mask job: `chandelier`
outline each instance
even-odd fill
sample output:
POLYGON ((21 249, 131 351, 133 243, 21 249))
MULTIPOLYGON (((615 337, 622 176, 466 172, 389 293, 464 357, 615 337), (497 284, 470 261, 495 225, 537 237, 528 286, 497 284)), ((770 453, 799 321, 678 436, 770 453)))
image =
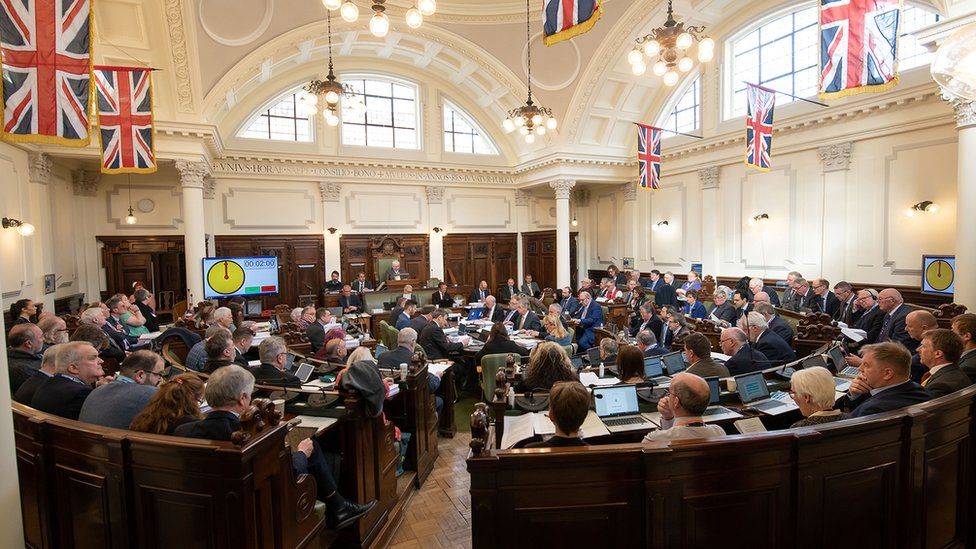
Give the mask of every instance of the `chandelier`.
POLYGON ((710 61, 714 55, 714 40, 704 35, 705 26, 690 26, 685 28, 684 23, 676 22, 673 17, 672 2, 668 0, 668 16, 664 25, 654 29, 643 37, 636 39, 634 49, 627 55, 634 75, 641 76, 647 71, 647 65, 644 58, 657 59, 652 68, 653 74, 663 78, 664 85, 673 86, 679 81, 679 71, 686 74, 694 67, 694 61, 687 53, 697 40, 698 44, 697 61, 704 63, 710 61))
MULTIPOLYGON (((334 73, 332 49, 331 13, 327 13, 328 37, 329 70, 325 80, 313 80, 303 87, 305 93, 299 94, 298 101, 299 107, 306 113, 310 115, 316 114, 318 110, 318 105, 321 100, 324 104, 323 115, 328 125, 334 127, 339 124, 338 110, 340 101, 344 95, 355 99, 355 94, 350 88, 339 82, 334 73)), ((353 109, 364 109, 365 105, 360 100, 353 103, 353 109)))
MULTIPOLYGON (((374 13, 369 22, 369 31, 378 38, 386 37, 390 29, 390 20, 386 13, 385 0, 373 0, 371 9, 374 13)), ((416 29, 422 25, 424 17, 433 15, 436 10, 436 0, 416 0, 415 4, 405 12, 405 21, 410 28, 416 29)), ((359 7, 351 0, 322 0, 323 5, 330 11, 339 10, 340 16, 347 22, 351 23, 357 21, 359 17, 359 7)))
POLYGON ((528 75, 528 94, 526 104, 508 112, 508 116, 503 122, 503 129, 508 133, 518 130, 528 144, 533 144, 537 136, 544 136, 547 130, 555 130, 558 124, 556 118, 552 114, 551 109, 535 105, 532 100, 531 73, 531 43, 529 13, 529 0, 526 0, 527 69, 528 75))

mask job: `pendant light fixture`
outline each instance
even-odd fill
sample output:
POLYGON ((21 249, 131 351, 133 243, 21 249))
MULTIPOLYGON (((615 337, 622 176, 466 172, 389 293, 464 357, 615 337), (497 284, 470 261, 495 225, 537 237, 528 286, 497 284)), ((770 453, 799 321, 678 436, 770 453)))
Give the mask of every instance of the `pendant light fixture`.
POLYGON ((132 205, 131 188, 131 175, 127 175, 129 204, 128 207, 128 214, 125 219, 125 223, 129 225, 134 225, 137 221, 132 205))
MULTIPOLYGON (((410 28, 415 29, 420 27, 423 23, 424 18, 434 15, 437 7, 436 0, 419 0, 405 12, 405 21, 410 28)), ((385 12, 386 8, 385 4, 386 0, 372 0, 372 7, 373 14, 369 22, 370 33, 379 38, 385 37, 390 29, 390 18, 385 12)), ((359 17, 359 7, 351 0, 322 0, 322 4, 330 11, 338 10, 343 20, 350 23, 356 22, 359 17)))
POLYGON ((633 74, 637 76, 643 75, 648 68, 645 57, 652 61, 657 58, 652 67, 652 72, 663 79, 664 84, 669 87, 674 86, 679 81, 679 73, 687 73, 694 67, 694 59, 685 53, 698 41, 697 57, 699 62, 704 63, 710 61, 714 56, 715 41, 704 34, 705 26, 689 26, 685 28, 684 23, 675 21, 673 17, 672 1, 668 1, 667 19, 664 25, 654 29, 649 33, 635 41, 634 49, 628 54, 628 61, 631 65, 633 74))
POLYGON ((551 109, 535 105, 532 98, 531 57, 530 10, 529 0, 526 0, 526 21, 528 92, 526 104, 508 112, 508 116, 503 123, 503 127, 507 134, 517 129, 528 144, 533 144, 537 136, 544 136, 547 130, 555 130, 558 124, 556 119, 552 114, 551 109))
POLYGON ((306 93, 300 95, 298 100, 302 108, 309 114, 315 114, 318 110, 317 106, 320 100, 324 102, 322 113, 328 126, 334 127, 339 124, 338 109, 343 95, 352 95, 351 91, 346 86, 339 82, 334 72, 332 49, 331 12, 327 12, 328 46, 328 73, 325 81, 319 80, 314 80, 308 83, 303 89, 306 93))

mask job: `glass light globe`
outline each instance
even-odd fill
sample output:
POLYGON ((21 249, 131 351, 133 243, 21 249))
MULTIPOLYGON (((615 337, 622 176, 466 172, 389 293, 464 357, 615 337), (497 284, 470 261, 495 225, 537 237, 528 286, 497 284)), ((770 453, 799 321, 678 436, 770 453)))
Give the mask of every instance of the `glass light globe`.
POLYGON ((540 125, 535 127, 535 131, 536 135, 542 136, 546 134, 546 129, 545 125, 540 125))
POLYGON ((651 40, 645 43, 643 48, 644 54, 650 57, 656 56, 660 53, 661 47, 659 42, 655 40, 651 40))
POLYGON ((914 210, 910 208, 906 209, 904 213, 905 213, 906 217, 914 217, 914 210))
POLYGON ((947 92, 953 96, 963 99, 976 100, 976 24, 970 24, 958 30, 948 37, 936 52, 931 65, 931 73, 935 81, 947 92))
POLYGON ((390 24, 389 17, 384 13, 377 11, 370 20, 369 25, 370 32, 376 37, 381 38, 385 37, 388 33, 390 28, 390 24))
POLYGON ((535 142, 535 135, 531 133, 530 133, 525 136, 525 139, 526 143, 531 144, 535 142))
POLYGON ((137 223, 137 219, 134 215, 130 214, 128 215, 127 215, 125 219, 125 223, 129 225, 133 225, 137 223))
POLYGON ((635 48, 629 52, 627 57, 628 61, 631 65, 635 65, 639 63, 643 63, 643 55, 640 50, 635 48))
POLYGON ((351 23, 357 21, 359 16, 359 9, 357 5, 350 0, 346 0, 340 7, 340 14, 343 20, 351 23))
POLYGON ((409 27, 414 29, 418 28, 422 25, 423 21, 423 16, 419 10, 415 6, 406 11, 405 18, 406 22, 409 27))
POLYGON ((436 0, 419 0, 417 6, 422 15, 426 16, 430 16, 434 14, 436 10, 436 0))
POLYGON ((306 105, 304 108, 305 111, 309 116, 317 114, 318 110, 317 106, 313 105, 306 105))
POLYGON ((555 117, 551 117, 546 121, 546 125, 549 130, 554 130, 557 128, 558 124, 557 120, 555 117))
POLYGON ((683 57, 678 63, 678 67, 681 72, 685 73, 691 70, 694 64, 693 60, 689 57, 683 57))
POLYGON ((657 76, 663 76, 668 70, 667 64, 663 61, 658 61, 653 67, 653 73, 657 76))
POLYGON ((632 65, 632 71, 635 76, 641 76, 646 73, 647 68, 646 63, 640 62, 632 65))
POLYGON ((318 102, 318 97, 315 95, 308 93, 307 93, 303 95, 305 102, 311 105, 316 105, 318 102))
POLYGON ((677 37, 676 42, 676 47, 683 50, 687 50, 691 47, 693 43, 693 39, 692 35, 686 32, 683 32, 677 37))
POLYGON ((714 56, 714 50, 705 50, 699 49, 698 54, 698 58, 700 62, 705 63, 712 60, 714 56))
POLYGON ((537 114, 533 115, 531 119, 533 125, 537 125, 541 124, 543 120, 541 115, 537 113, 537 114))
POLYGON ((330 90, 325 95, 325 101, 330 105, 335 105, 339 103, 340 97, 338 93, 334 91, 330 90))
POLYGON ((527 127, 523 125, 519 127, 519 133, 524 136, 529 134, 529 131, 527 127))
POLYGON ((925 211, 929 213, 934 214, 938 211, 938 207, 936 204, 932 203, 927 207, 925 211))
POLYGON ((714 51, 715 43, 713 39, 709 37, 705 37, 698 43, 699 50, 709 50, 714 51))
POLYGON ((506 133, 510 133, 515 130, 515 126, 514 122, 510 119, 505 119, 502 124, 503 128, 506 133))
POLYGON ((678 73, 670 69, 663 77, 663 81, 665 85, 671 87, 675 85, 678 81, 679 77, 678 73))
POLYGON ((325 111, 325 120, 329 126, 334 127, 339 124, 339 118, 335 114, 330 111, 325 111))
POLYGON ((524 117, 518 116, 513 119, 513 121, 516 127, 521 128, 525 123, 524 117))
POLYGON ((342 3, 342 0, 322 0, 323 5, 329 10, 332 11, 339 9, 342 3))

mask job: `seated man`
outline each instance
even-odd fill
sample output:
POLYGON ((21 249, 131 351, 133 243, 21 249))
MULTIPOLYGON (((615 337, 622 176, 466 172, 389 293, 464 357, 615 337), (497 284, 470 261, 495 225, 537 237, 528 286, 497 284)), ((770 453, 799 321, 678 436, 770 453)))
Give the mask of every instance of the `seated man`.
POLYGON ((603 326, 604 322, 602 308, 598 303, 594 303, 591 294, 585 290, 581 290, 578 295, 579 299, 581 305, 574 317, 580 320, 577 332, 578 343, 580 349, 588 349, 594 345, 595 341, 595 329, 603 326))
POLYGON ((134 417, 139 414, 152 398, 163 379, 166 367, 160 355, 148 350, 140 350, 132 353, 121 363, 118 374, 112 382, 99 386, 88 395, 80 411, 79 421, 121 429, 128 429, 134 417))
MULTIPOLYGON (((176 428, 174 435, 185 437, 225 441, 230 441, 234 432, 240 429, 240 416, 249 407, 254 389, 254 376, 235 364, 216 371, 208 380, 205 390, 206 399, 212 410, 205 419, 186 423, 176 428)), ((316 442, 306 438, 298 444, 298 452, 292 453, 292 464, 296 474, 310 474, 315 478, 318 492, 318 499, 327 504, 327 517, 330 528, 341 529, 349 526, 372 509, 377 504, 375 500, 363 505, 346 501, 338 492, 332 472, 316 442)))
POLYGON ((346 362, 347 351, 344 340, 339 338, 335 338, 327 341, 324 347, 314 355, 314 357, 339 367, 344 367, 346 362))
POLYGON ((501 308, 497 306, 495 298, 489 294, 484 300, 484 306, 482 312, 481 319, 494 322, 503 321, 505 314, 501 308))
POLYGON ((102 325, 102 329, 124 349, 127 350, 140 344, 139 337, 128 334, 125 323, 121 321, 121 316, 127 312, 129 304, 127 299, 121 297, 115 296, 106 301, 106 305, 109 309, 109 315, 106 319, 106 322, 102 325))
POLYGON ((967 374, 972 382, 976 384, 976 314, 970 313, 966 313, 958 315, 952 319, 952 330, 964 341, 964 346, 962 354, 958 362, 959 367, 967 374))
POLYGON ((572 290, 568 285, 561 290, 562 294, 559 302, 562 308, 568 315, 572 316, 578 309, 580 305, 578 299, 573 296, 572 290))
POLYGON ((212 373, 218 369, 233 364, 233 359, 235 351, 233 340, 225 330, 216 334, 207 340, 205 344, 207 359, 203 371, 208 373, 212 373))
MULTIPOLYGON (((414 351, 418 337, 416 331, 409 327, 400 330, 397 340, 398 348, 384 353, 378 357, 377 361, 380 368, 395 370, 399 370, 400 364, 406 364, 409 366, 412 361, 414 351)), ((428 385, 430 394, 434 396, 436 410, 439 415, 443 406, 443 399, 439 396, 433 394, 440 386, 441 381, 440 377, 436 374, 428 372, 428 385)))
MULTIPOLYGON (((69 338, 66 322, 62 318, 55 316, 50 316, 39 319, 37 326, 41 329, 43 345, 41 350, 45 350, 51 346, 68 342, 69 338)), ((8 336, 8 346, 9 344, 9 334, 8 336)))
POLYGON ((310 344, 310 350, 313 354, 320 349, 324 343, 326 327, 334 323, 334 319, 332 314, 327 307, 321 307, 316 310, 316 320, 309 325, 306 331, 310 344))
POLYGON ((684 351, 688 364, 687 372, 703 377, 729 377, 729 371, 726 366, 715 362, 711 357, 711 346, 707 337, 703 334, 695 332, 685 337, 684 342, 684 351))
POLYGON ((13 400, 29 406, 38 387, 48 379, 54 376, 56 372, 56 356, 61 344, 47 347, 43 355, 40 368, 34 372, 30 378, 24 382, 13 396, 13 400))
POLYGON ((371 283, 366 280, 366 276, 365 272, 359 272, 357 276, 357 280, 352 284, 352 290, 361 294, 368 291, 372 291, 373 287, 371 283))
POLYGON ((403 287, 403 291, 402 298, 408 301, 412 301, 416 303, 420 303, 418 298, 417 300, 413 294, 413 289, 412 285, 408 284, 403 287))
POLYGON ((754 344, 754 349, 763 353, 771 363, 768 367, 779 365, 796 360, 796 355, 792 348, 777 334, 768 329, 768 324, 764 316, 757 312, 753 311, 745 315, 739 320, 738 327, 749 334, 749 338, 754 344))
POLYGON ((228 338, 233 336, 228 330, 219 326, 212 326, 207 328, 204 338, 192 346, 189 350, 185 360, 185 366, 190 370, 199 372, 203 371, 207 360, 206 345, 206 341, 211 337, 219 333, 225 333, 228 338))
POLYGON ((921 378, 921 385, 934 399, 964 388, 972 384, 967 374, 962 371, 957 364, 963 350, 963 341, 959 336, 950 330, 942 329, 934 329, 924 332, 918 351, 922 365, 928 370, 921 378))
POLYGON ((524 278, 524 281, 520 288, 520 292, 531 297, 541 298, 542 293, 537 283, 533 281, 532 275, 526 274, 524 278))
POLYGON ((463 337, 462 340, 454 343, 450 342, 444 333, 443 329, 447 324, 447 319, 448 311, 444 309, 437 309, 432 314, 432 320, 424 329, 419 338, 419 343, 424 349, 429 359, 434 360, 446 359, 453 353, 459 353, 472 339, 468 336, 463 337))
POLYGON ((649 331, 655 334, 655 340, 657 341, 656 335, 661 333, 662 321, 660 317, 654 314, 655 305, 651 302, 646 302, 638 308, 639 314, 632 324, 630 332, 631 336, 637 336, 638 332, 649 331))
POLYGON ((395 326, 398 330, 408 327, 416 311, 417 305, 414 301, 410 301, 405 302, 403 310, 396 319, 395 326))
POLYGON ((540 448, 582 446, 588 445, 580 436, 579 430, 589 411, 590 393, 581 383, 574 381, 563 381, 554 383, 549 393, 549 407, 548 416, 555 427, 555 434, 546 440, 527 444, 524 448, 540 448))
POLYGON ((605 337, 600 341, 599 348, 600 363, 607 365, 616 364, 619 346, 616 339, 605 337))
POLYGON ((389 281, 394 280, 398 281, 400 280, 410 278, 406 272, 400 270, 401 266, 399 260, 394 260, 391 265, 391 266, 386 272, 384 276, 384 280, 389 281))
POLYGON ((307 306, 302 308, 300 318, 294 321, 301 331, 306 331, 316 318, 316 308, 313 306, 307 306))
POLYGON ((502 303, 510 301, 514 297, 518 295, 519 291, 514 279, 512 278, 508 278, 505 286, 503 286, 499 294, 499 298, 504 302, 502 303))
POLYGON ((422 333, 423 329, 431 321, 433 312, 438 308, 433 305, 429 304, 420 308, 417 313, 410 321, 406 327, 412 328, 417 334, 422 333))
POLYGON ((301 381, 293 374, 287 371, 290 361, 290 357, 284 339, 280 337, 274 336, 263 340, 258 348, 260 366, 249 369, 259 384, 287 387, 301 387, 301 381))
POLYGON ((504 316, 502 321, 510 323, 513 325, 517 323, 519 319, 518 311, 520 299, 518 295, 514 295, 508 302, 509 307, 508 311, 504 316))
POLYGON ((853 328, 865 331, 867 335, 858 345, 866 345, 878 342, 885 318, 885 313, 878 305, 876 300, 879 294, 873 289, 865 289, 857 292, 856 304, 859 310, 854 314, 858 316, 853 324, 853 328))
POLYGON ((246 368, 249 366, 248 359, 245 355, 250 351, 254 337, 254 333, 249 327, 237 327, 232 334, 232 338, 234 350, 234 356, 232 362, 246 368))
POLYGON ((523 298, 518 301, 518 321, 515 325, 515 329, 525 332, 533 337, 538 337, 539 333, 542 329, 541 321, 536 313, 530 309, 530 303, 528 298, 523 298))
POLYGON ((730 289, 724 286, 719 286, 713 294, 713 307, 709 313, 710 317, 718 320, 724 326, 730 326, 734 324, 736 320, 736 309, 730 301, 731 295, 730 289))
POLYGON ((646 442, 670 440, 708 438, 725 436, 725 430, 717 425, 706 425, 701 418, 710 401, 710 389, 708 384, 702 377, 686 372, 682 372, 673 377, 667 393, 659 401, 658 410, 661 414, 661 429, 649 433, 642 439, 646 442))
POLYGON ((363 305, 358 295, 354 294, 350 285, 346 283, 342 288, 339 298, 339 306, 341 307, 344 314, 353 313, 358 313, 363 310, 363 305))
POLYGON ((779 297, 774 288, 765 285, 763 280, 760 278, 751 278, 748 285, 749 290, 754 296, 762 291, 767 294, 768 302, 775 307, 780 305, 779 297))
POLYGON ((322 291, 325 292, 336 292, 340 291, 343 285, 342 281, 340 280, 340 276, 339 272, 334 270, 330 275, 330 279, 324 285, 322 291))
POLYGON ((782 338, 788 345, 792 345, 795 335, 793 328, 781 316, 777 314, 774 308, 769 303, 756 303, 754 310, 761 314, 767 320, 768 328, 782 338))
POLYGON ((667 350, 658 345, 656 337, 652 331, 648 330, 639 331, 636 337, 637 346, 642 352, 644 357, 659 356, 667 354, 667 350))
POLYGON ((439 282, 437 291, 433 292, 431 296, 431 303, 438 307, 446 308, 450 308, 454 306, 454 302, 453 298, 447 289, 447 284, 444 282, 439 282))
POLYGON ((470 295, 468 301, 470 303, 481 303, 485 302, 485 299, 491 295, 489 290, 487 281, 482 280, 479 284, 478 288, 474 289, 470 295))
POLYGON ((86 342, 70 342, 60 346, 55 360, 56 374, 42 383, 37 389, 29 405, 35 409, 70 419, 77 420, 85 400, 92 391, 94 383, 104 376, 98 352, 92 345, 86 342))
POLYGON ((394 307, 390 311, 388 324, 395 327, 396 324, 409 300, 405 299, 401 296, 396 298, 394 307))
POLYGON ((898 409, 930 400, 931 396, 925 389, 910 379, 910 371, 911 355, 903 345, 893 342, 885 342, 866 346, 862 350, 862 360, 858 368, 860 372, 852 382, 848 394, 839 399, 836 404, 838 409, 850 411, 852 418, 898 409))
POLYGON ((13 326, 7 336, 8 347, 7 356, 11 393, 16 393, 17 389, 25 382, 40 368, 42 355, 41 350, 43 346, 43 332, 37 325, 30 323, 21 323, 13 326))
POLYGON ((720 346, 723 354, 730 356, 725 365, 730 375, 734 376, 764 369, 770 366, 768 358, 760 351, 751 348, 747 335, 742 329, 734 327, 724 329, 720 336, 720 346))

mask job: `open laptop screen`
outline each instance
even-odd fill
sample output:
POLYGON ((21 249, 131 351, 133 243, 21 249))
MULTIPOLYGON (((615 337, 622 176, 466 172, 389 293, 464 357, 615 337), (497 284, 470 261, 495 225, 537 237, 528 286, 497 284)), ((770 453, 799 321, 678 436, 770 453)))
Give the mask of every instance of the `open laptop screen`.
POLYGON ((827 353, 836 371, 842 371, 846 366, 846 361, 842 347, 838 345, 831 348, 827 353))
POLYGON ((668 375, 674 375, 685 370, 687 366, 682 358, 683 352, 673 352, 660 356, 663 364, 667 371, 668 375))
POLYGON ((644 377, 647 379, 663 375, 663 367, 660 356, 653 356, 644 358, 644 377))
POLYGON ((578 356, 572 356, 570 360, 573 367, 578 370, 583 368, 584 364, 582 356, 576 355, 578 356))
POLYGON ((735 377, 737 389, 742 403, 745 404, 768 397, 769 396, 768 387, 761 371, 752 373, 746 374, 735 377))
POLYGON ((593 392, 596 414, 600 417, 607 417, 634 414, 638 413, 638 404, 636 386, 632 385, 617 385, 619 386, 593 388, 593 392))
POLYGON ((710 392, 710 398, 709 405, 717 405, 720 401, 720 394, 719 377, 707 377, 705 379, 709 386, 710 392))
POLYGON ((815 355, 805 358, 802 362, 802 366, 804 369, 816 367, 826 367, 826 363, 821 355, 815 355))
POLYGON ((590 364, 597 364, 601 361, 600 352, 600 347, 593 347, 587 350, 587 354, 590 364))

